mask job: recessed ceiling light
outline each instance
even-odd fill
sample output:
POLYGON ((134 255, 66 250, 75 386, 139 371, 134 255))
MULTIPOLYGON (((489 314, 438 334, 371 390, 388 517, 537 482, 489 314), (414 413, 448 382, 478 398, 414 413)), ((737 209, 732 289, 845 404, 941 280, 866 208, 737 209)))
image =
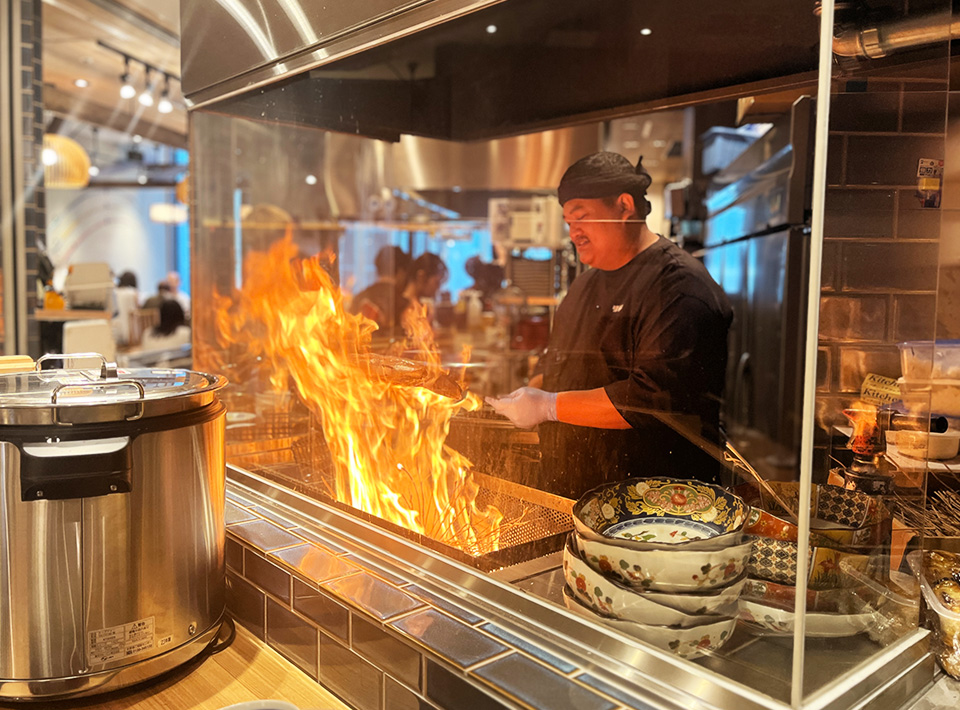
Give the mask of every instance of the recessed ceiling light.
POLYGON ((100 172, 100 171, 99 167, 95 165, 91 165, 88 171, 89 176, 94 177, 98 176, 100 172))
POLYGON ((498 29, 496 25, 491 24, 486 27, 486 31, 488 34, 492 34, 496 33, 498 29))
POLYGON ((139 144, 142 140, 142 137, 138 134, 134 134, 136 135, 133 135, 132 139, 135 144, 139 144))
POLYGON ((652 30, 648 28, 644 28, 640 30, 640 34, 644 36, 648 36, 652 34, 652 30))
POLYGON ((89 82, 85 79, 79 78, 73 81, 74 85, 78 88, 85 88, 89 86, 89 82))
POLYGON ((317 180, 318 181, 316 176, 311 174, 308 174, 305 178, 305 182, 309 185, 313 185, 317 184, 317 180))
POLYGON ((145 185, 147 183, 148 179, 146 175, 139 175, 137 178, 137 182, 141 185, 145 185))
POLYGON ((54 149, 50 148, 43 148, 41 155, 43 165, 47 166, 51 166, 55 165, 58 161, 58 157, 57 153, 54 149))

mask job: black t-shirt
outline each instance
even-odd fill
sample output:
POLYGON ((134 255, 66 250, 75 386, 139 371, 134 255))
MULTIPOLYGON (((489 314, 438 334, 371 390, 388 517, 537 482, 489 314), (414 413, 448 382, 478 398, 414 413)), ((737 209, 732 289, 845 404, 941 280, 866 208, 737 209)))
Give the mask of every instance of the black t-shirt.
POLYGON ((577 278, 555 314, 554 326, 542 365, 545 390, 554 392, 602 388, 632 429, 608 430, 546 422, 540 426, 543 473, 550 491, 575 498, 596 485, 632 476, 669 476, 715 481, 719 468, 715 458, 701 449, 719 443, 719 413, 727 361, 727 335, 733 315, 727 298, 700 262, 663 237, 615 272, 592 269, 577 278))

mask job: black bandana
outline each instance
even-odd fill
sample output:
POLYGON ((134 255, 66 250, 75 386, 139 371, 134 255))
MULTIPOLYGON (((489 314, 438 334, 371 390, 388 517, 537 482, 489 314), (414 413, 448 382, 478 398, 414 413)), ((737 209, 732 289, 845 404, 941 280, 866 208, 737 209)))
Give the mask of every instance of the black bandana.
POLYGON ((645 218, 650 209, 649 202, 643 197, 651 183, 651 177, 642 166, 642 155, 635 168, 623 155, 610 152, 599 152, 581 159, 569 167, 562 177, 558 189, 558 198, 561 205, 572 199, 595 199, 615 196, 624 193, 634 195, 640 218, 645 218))

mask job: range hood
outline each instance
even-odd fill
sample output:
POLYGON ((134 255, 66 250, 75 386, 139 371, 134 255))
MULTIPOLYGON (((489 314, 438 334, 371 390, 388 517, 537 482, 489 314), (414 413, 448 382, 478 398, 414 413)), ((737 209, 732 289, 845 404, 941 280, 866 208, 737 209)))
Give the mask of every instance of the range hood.
POLYGON ((499 138, 579 123, 590 123, 652 110, 754 94, 771 88, 813 84, 817 59, 818 20, 807 2, 771 3, 767 0, 642 2, 635 0, 508 0, 504 2, 364 0, 354 3, 308 3, 295 0, 262 0, 255 14, 234 0, 182 1, 182 85, 189 104, 267 119, 396 141, 404 134, 459 141, 499 138), (264 103, 274 106, 274 115, 264 115, 264 103), (211 47, 228 47, 232 51, 210 51, 211 47), (278 100, 264 102, 265 93, 278 100))

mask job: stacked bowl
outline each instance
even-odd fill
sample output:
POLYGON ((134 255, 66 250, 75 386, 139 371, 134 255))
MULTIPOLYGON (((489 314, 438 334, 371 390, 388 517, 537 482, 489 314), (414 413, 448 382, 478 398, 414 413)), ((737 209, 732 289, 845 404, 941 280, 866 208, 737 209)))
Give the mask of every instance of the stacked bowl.
POLYGON ((564 551, 565 600, 569 608, 599 619, 656 646, 689 658, 720 647, 732 635, 738 612, 738 600, 746 580, 746 566, 753 550, 753 542, 743 537, 749 509, 742 499, 716 486, 693 480, 661 478, 653 479, 632 479, 591 489, 573 507, 575 528, 564 551))

